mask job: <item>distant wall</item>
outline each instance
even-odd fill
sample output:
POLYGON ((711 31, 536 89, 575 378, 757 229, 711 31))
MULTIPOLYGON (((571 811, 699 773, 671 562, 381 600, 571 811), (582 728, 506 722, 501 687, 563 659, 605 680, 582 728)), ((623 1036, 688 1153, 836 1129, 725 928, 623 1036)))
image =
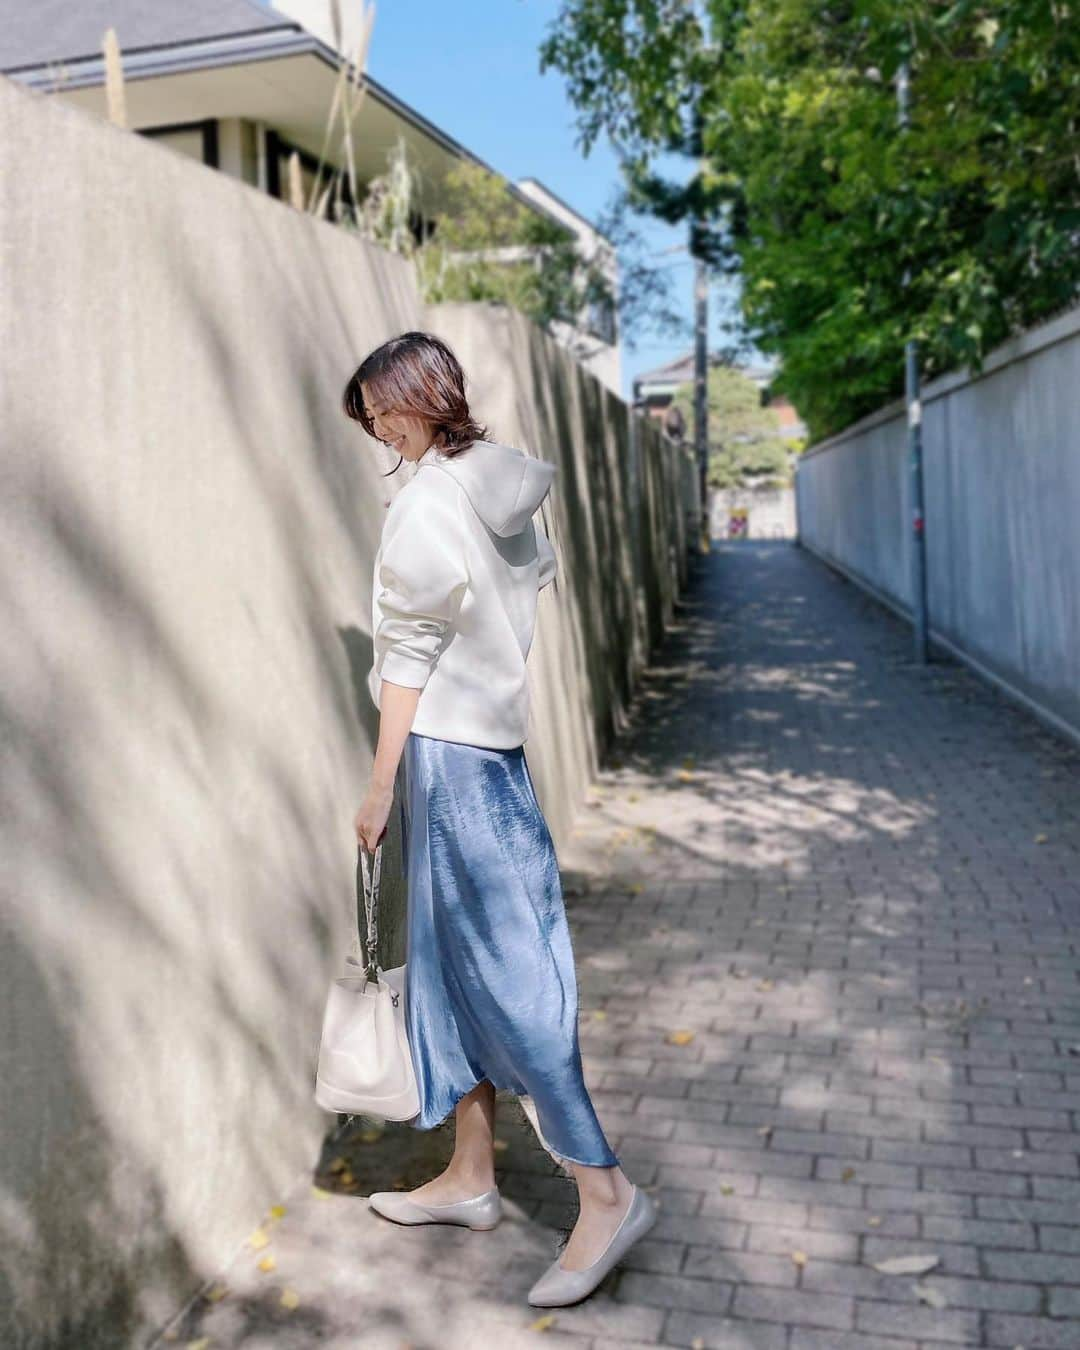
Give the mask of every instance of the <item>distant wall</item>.
POLYGON ((713 490, 709 499, 710 531, 713 538, 730 538, 731 511, 737 507, 747 510, 747 531, 744 537, 757 539, 778 538, 794 538, 796 534, 796 516, 794 488, 790 487, 768 489, 740 487, 713 490))
MULTIPOLYGON (((558 843, 685 575, 687 465, 678 452, 530 325, 502 310, 420 306, 407 264, 150 141, 0 79, 0 370, 3 779, 0 818, 4 1090, 0 1097, 0 1345, 98 1347, 139 1344, 230 1258, 267 1209, 310 1173, 329 1120, 311 1098, 323 1000, 351 931, 357 855, 352 823, 370 768, 378 718, 363 685, 371 660, 370 571, 388 496, 402 481, 378 477, 393 462, 340 413, 341 388, 360 357, 394 332, 429 325, 454 342, 471 376, 478 410, 498 434, 560 464, 552 500, 560 589, 544 591, 531 667, 537 694, 527 754, 558 843)), ((384 965, 402 957, 397 812, 387 848, 384 965)))
MULTIPOLYGON (((981 377, 952 373, 928 384, 922 392, 925 541, 930 637, 1066 736, 1080 741, 1080 405, 1080 311, 1078 307, 1002 345, 988 357, 981 377)), ((905 405, 900 399, 801 455, 796 482, 799 542, 910 618, 912 599, 912 519, 905 405)))

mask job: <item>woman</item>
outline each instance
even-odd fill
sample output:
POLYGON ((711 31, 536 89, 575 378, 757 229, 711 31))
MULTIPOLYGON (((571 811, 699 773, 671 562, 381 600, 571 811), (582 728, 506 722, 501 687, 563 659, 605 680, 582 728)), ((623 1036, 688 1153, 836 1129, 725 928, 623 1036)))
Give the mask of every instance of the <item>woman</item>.
POLYGON ((556 467, 491 439, 469 412, 462 369, 448 346, 430 334, 409 331, 371 352, 347 383, 343 408, 376 440, 418 467, 388 508, 374 567, 372 606, 374 661, 367 683, 381 719, 371 781, 355 821, 358 839, 370 851, 386 831, 399 765, 404 755, 403 848, 408 891, 406 1021, 422 1107, 413 1126, 430 1129, 456 1111, 455 1149, 445 1172, 410 1192, 377 1192, 369 1200, 378 1213, 402 1223, 447 1222, 492 1229, 502 1213, 494 1175, 494 1113, 497 1087, 531 1098, 541 1141, 571 1169, 579 1188, 580 1214, 565 1248, 528 1293, 535 1306, 560 1306, 586 1297, 657 1219, 653 1199, 627 1179, 603 1132, 583 1079, 578 1036, 576 974, 553 842, 537 800, 523 750, 530 709, 525 667, 533 636, 538 593, 556 574, 554 550, 531 518, 549 492, 556 467))

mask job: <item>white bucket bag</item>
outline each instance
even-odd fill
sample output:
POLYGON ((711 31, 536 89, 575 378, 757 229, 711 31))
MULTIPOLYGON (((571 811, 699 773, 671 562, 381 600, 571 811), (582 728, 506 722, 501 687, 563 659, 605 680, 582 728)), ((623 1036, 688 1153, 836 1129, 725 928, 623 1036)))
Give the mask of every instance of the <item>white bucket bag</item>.
POLYGON ((374 863, 370 871, 365 845, 358 845, 367 933, 365 939, 358 937, 366 950, 364 963, 351 952, 345 958, 345 972, 331 983, 325 1006, 314 1095, 319 1106, 330 1112, 365 1115, 384 1120, 406 1121, 416 1116, 421 1108, 405 1018, 406 964, 385 971, 377 963, 377 913, 383 844, 381 839, 374 849, 374 863))

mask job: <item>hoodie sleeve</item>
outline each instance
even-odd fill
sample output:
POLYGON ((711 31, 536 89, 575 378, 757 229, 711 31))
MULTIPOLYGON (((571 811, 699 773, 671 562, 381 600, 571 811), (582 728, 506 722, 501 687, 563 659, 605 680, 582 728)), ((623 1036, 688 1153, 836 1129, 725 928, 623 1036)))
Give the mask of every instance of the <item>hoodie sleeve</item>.
POLYGON ((556 574, 557 568, 557 563, 555 554, 551 544, 543 530, 537 527, 536 532, 539 563, 539 586, 541 590, 552 581, 556 574))
POLYGON ((447 629, 454 620, 468 582, 463 536, 456 513, 428 493, 416 493, 412 487, 394 504, 385 521, 378 572, 376 579, 380 620, 373 638, 376 673, 391 683, 423 689, 437 660, 447 629))

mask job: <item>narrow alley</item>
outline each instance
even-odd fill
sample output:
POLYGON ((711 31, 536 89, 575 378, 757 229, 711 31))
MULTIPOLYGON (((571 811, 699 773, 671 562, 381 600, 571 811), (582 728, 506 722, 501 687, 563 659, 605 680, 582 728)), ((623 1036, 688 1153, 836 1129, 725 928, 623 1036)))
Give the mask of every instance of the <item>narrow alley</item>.
POLYGON ((909 627, 805 551, 786 541, 716 543, 645 677, 628 731, 617 741, 561 861, 577 960, 585 1072, 604 1126, 629 1175, 660 1200, 660 1222, 589 1300, 539 1317, 524 1294, 574 1220, 574 1185, 539 1147, 517 1102, 499 1095, 500 1181, 506 1216, 496 1231, 396 1228, 371 1213, 362 1197, 373 1189, 420 1184, 451 1152, 450 1125, 423 1137, 403 1126, 329 1142, 315 1189, 308 1178, 266 1224, 266 1250, 245 1246, 219 1281, 225 1297, 199 1297, 165 1337, 209 1347, 405 1347, 526 1346, 541 1332, 558 1346, 613 1350, 660 1344, 712 1350, 942 1350, 947 1346, 1077 1350, 1080 1338, 1080 753, 952 659, 914 664, 909 627), (297 1290, 297 1307, 279 1305, 282 1284, 297 1290))

